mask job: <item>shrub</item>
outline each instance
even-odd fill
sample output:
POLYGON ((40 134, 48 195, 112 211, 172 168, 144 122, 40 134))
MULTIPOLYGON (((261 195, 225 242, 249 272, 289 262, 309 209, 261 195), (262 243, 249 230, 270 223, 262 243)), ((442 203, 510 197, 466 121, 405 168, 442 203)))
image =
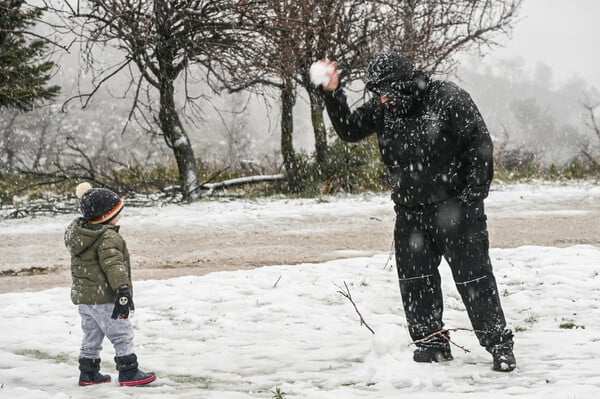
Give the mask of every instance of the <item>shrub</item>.
POLYGON ((387 172, 381 161, 376 136, 357 143, 347 143, 335 138, 328 148, 324 163, 319 165, 314 162, 306 164, 306 195, 334 195, 339 192, 381 191, 388 189, 386 181, 387 172))

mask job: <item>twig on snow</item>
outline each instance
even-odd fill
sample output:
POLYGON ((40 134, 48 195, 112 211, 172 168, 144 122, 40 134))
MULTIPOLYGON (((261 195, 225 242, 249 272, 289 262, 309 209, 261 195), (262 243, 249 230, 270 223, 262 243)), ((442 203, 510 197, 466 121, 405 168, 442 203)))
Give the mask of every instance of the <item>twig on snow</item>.
POLYGON ((344 284, 345 290, 344 290, 340 287, 336 285, 336 287, 341 288, 337 292, 348 299, 352 304, 353 305, 356 312, 359 316, 360 320, 360 324, 365 326, 372 334, 375 334, 374 330, 367 324, 362 315, 358 309, 356 304, 352 298, 349 288, 345 281, 344 280, 344 284))
POLYGON ((413 344, 426 343, 430 341, 435 338, 439 337, 447 341, 451 344, 461 349, 466 353, 468 353, 471 351, 463 346, 457 344, 449 338, 448 333, 455 331, 463 331, 476 332, 476 330, 467 328, 453 328, 451 329, 442 329, 431 334, 419 340, 414 341, 413 344))
POLYGON ((394 252, 395 242, 392 238, 392 242, 388 255, 388 257, 383 267, 384 270, 391 270, 392 266, 391 262, 393 258, 395 253, 394 252))

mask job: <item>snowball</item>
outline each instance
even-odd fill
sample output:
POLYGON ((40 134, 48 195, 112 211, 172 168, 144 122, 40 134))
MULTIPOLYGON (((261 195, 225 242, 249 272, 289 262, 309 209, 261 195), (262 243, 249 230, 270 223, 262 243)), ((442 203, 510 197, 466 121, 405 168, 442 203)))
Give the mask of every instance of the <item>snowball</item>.
POLYGON ((76 189, 76 196, 80 199, 82 198, 84 194, 92 188, 91 184, 87 182, 83 182, 78 185, 76 189))
POLYGON ((310 77, 311 81, 315 86, 324 85, 328 84, 335 70, 334 66, 326 63, 322 61, 317 61, 312 64, 310 68, 310 77))

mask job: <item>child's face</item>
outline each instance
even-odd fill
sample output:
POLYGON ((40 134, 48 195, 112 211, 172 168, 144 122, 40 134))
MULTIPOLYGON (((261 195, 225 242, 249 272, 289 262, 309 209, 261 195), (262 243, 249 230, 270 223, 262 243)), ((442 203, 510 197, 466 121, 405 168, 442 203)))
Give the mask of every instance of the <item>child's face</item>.
POLYGON ((111 225, 115 226, 119 222, 121 218, 121 214, 118 214, 117 216, 112 219, 109 223, 111 225))

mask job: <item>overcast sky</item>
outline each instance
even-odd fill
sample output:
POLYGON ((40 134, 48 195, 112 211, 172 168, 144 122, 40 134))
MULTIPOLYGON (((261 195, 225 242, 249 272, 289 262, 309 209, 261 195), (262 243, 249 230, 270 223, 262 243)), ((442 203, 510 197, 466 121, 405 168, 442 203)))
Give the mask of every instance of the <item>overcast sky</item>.
POLYGON ((551 67, 554 73, 555 81, 559 83, 574 77, 581 77, 600 90, 600 0, 525 0, 519 15, 520 20, 516 25, 511 39, 505 40, 505 47, 494 49, 485 62, 493 62, 495 57, 508 58, 519 56, 523 58, 528 69, 533 68, 537 62, 542 62, 551 67))

